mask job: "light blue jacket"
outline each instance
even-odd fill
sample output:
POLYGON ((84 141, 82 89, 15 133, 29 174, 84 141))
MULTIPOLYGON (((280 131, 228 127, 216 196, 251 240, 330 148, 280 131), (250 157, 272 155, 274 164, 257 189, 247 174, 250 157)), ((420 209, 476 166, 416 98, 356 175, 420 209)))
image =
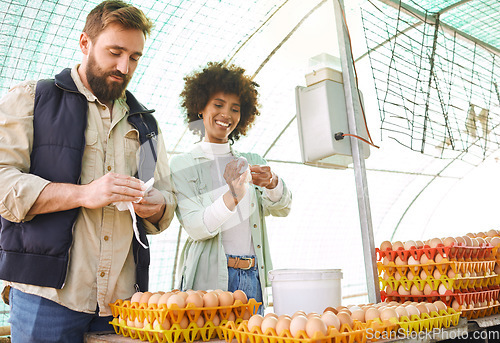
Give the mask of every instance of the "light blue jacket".
MULTIPOLYGON (((228 271, 227 262, 222 242, 221 227, 210 233, 203 220, 204 210, 216 200, 211 198, 212 182, 212 177, 210 173, 212 160, 206 157, 200 146, 196 145, 194 149, 188 153, 175 156, 171 159, 170 165, 178 202, 178 206, 176 210, 177 217, 189 236, 182 251, 178 271, 179 287, 183 289, 218 289, 227 290, 228 284, 228 271)), ((265 220, 265 216, 271 214, 275 216, 287 216, 290 210, 292 199, 291 193, 283 182, 283 195, 279 201, 273 202, 266 196, 263 188, 250 184, 249 190, 251 209, 250 222, 253 245, 256 255, 264 302, 267 306, 267 298, 266 287, 271 285, 268 279, 268 271, 272 269, 272 264, 265 220)), ((250 165, 265 165, 268 163, 260 156, 253 153, 240 153, 232 151, 235 157, 245 156, 250 165)))

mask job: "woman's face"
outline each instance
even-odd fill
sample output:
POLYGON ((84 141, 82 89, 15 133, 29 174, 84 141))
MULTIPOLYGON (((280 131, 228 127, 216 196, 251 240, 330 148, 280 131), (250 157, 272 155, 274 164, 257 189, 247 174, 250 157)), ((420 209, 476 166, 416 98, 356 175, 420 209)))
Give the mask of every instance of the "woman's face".
POLYGON ((234 94, 229 94, 222 92, 217 92, 211 97, 202 112, 205 131, 205 141, 213 143, 224 143, 228 142, 228 137, 238 124, 240 120, 240 100, 238 96, 234 94))

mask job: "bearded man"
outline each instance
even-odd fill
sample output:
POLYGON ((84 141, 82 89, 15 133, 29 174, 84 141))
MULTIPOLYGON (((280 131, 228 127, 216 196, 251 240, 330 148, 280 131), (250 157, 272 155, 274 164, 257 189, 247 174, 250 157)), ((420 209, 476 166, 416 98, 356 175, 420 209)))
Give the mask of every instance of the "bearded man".
POLYGON ((64 70, 50 80, 26 81, 12 88, 0 101, 0 208, 1 224, 0 247, 0 279, 5 281, 4 300, 10 303, 11 342, 83 342, 84 332, 112 330, 110 302, 128 298, 136 291, 146 291, 148 284, 149 253, 146 234, 157 234, 166 229, 173 218, 176 201, 171 185, 169 168, 163 141, 155 117, 126 88, 142 56, 146 39, 152 28, 152 22, 137 8, 121 1, 103 1, 89 13, 79 43, 83 56, 81 64, 64 70), (116 206, 125 203, 131 211, 122 211, 116 206), (135 226, 132 218, 139 217, 135 226))

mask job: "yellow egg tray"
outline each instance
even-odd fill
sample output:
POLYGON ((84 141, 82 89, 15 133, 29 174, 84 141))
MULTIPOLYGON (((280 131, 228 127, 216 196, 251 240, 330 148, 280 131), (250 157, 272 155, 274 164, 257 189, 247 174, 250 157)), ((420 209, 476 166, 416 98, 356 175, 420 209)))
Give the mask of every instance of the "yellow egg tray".
POLYGON ((424 313, 419 316, 413 315, 409 317, 403 316, 396 322, 399 328, 400 328, 408 335, 413 332, 431 331, 437 329, 447 328, 451 326, 457 326, 461 312, 457 311, 449 307, 445 310, 441 310, 438 312, 433 311, 430 314, 424 313))
POLYGON ((458 292, 441 295, 440 294, 434 295, 401 295, 395 292, 388 294, 384 291, 380 291, 381 295, 382 301, 397 301, 402 303, 408 300, 420 302, 422 301, 433 302, 437 300, 442 300, 449 308, 453 300, 456 299, 459 305, 481 302, 487 301, 489 302, 499 299, 500 288, 487 290, 470 292, 458 292))
POLYGON ((429 262, 424 264, 406 265, 397 265, 392 261, 385 265, 381 262, 377 262, 377 265, 379 276, 383 271, 390 276, 394 276, 396 272, 402 276, 406 275, 410 270, 414 275, 418 275, 424 270, 428 275, 432 275, 436 268, 441 274, 447 274, 448 270, 452 270, 456 274, 476 273, 492 274, 494 270, 496 262, 495 260, 488 260, 486 261, 444 261, 439 263, 429 262))
POLYGON ((128 326, 124 323, 119 321, 118 318, 115 318, 109 323, 112 324, 116 334, 144 341, 163 343, 178 343, 182 342, 191 343, 195 341, 203 341, 205 342, 216 338, 222 341, 223 337, 222 329, 220 325, 216 326, 210 321, 205 322, 204 326, 200 328, 193 322, 190 323, 186 329, 182 329, 179 324, 175 323, 169 330, 154 329, 149 323, 142 328, 137 328, 128 326))
POLYGON ((113 303, 109 303, 113 317, 120 317, 126 320, 128 318, 134 321, 137 316, 141 322, 147 318, 149 323, 153 323, 155 319, 160 323, 164 322, 167 317, 171 324, 179 323, 186 314, 190 323, 195 322, 201 314, 203 315, 206 321, 212 321, 216 313, 219 317, 221 322, 229 319, 230 312, 234 313, 236 319, 242 319, 247 310, 251 316, 257 312, 258 308, 262 303, 252 298, 244 305, 240 300, 236 300, 234 304, 229 306, 207 307, 196 307, 192 304, 188 304, 185 308, 179 308, 175 303, 168 309, 165 303, 159 306, 155 304, 146 305, 135 302, 131 304, 129 300, 123 300, 119 299, 113 303))
POLYGON ((251 332, 248 328, 248 321, 244 320, 239 324, 229 321, 221 326, 226 342, 230 343, 235 338, 240 343, 275 343, 336 343, 363 342, 367 342, 367 328, 370 327, 370 333, 374 338, 370 340, 379 340, 375 337, 382 337, 394 335, 392 332, 397 329, 397 324, 387 321, 374 321, 369 325, 355 320, 352 329, 348 324, 343 324, 339 330, 332 326, 328 327, 327 335, 322 335, 317 333, 312 337, 308 337, 305 331, 299 331, 297 337, 293 337, 289 330, 284 330, 279 336, 273 328, 268 329, 263 333, 259 327, 254 327, 251 332))

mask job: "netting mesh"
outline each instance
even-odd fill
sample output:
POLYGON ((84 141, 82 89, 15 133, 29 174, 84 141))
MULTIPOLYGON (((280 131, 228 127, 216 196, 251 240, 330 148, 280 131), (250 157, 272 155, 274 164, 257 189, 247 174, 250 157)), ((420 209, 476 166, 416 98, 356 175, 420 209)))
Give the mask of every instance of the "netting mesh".
POLYGON ((459 158, 472 163, 477 164, 499 148, 500 100, 496 86, 500 73, 499 57, 479 44, 464 40, 459 34, 449 32, 441 21, 440 14, 427 11, 411 0, 409 3, 422 11, 422 21, 404 13, 403 7, 392 7, 378 3, 362 11, 362 15, 376 89, 381 118, 381 126, 388 136, 413 150, 442 158, 459 158))

